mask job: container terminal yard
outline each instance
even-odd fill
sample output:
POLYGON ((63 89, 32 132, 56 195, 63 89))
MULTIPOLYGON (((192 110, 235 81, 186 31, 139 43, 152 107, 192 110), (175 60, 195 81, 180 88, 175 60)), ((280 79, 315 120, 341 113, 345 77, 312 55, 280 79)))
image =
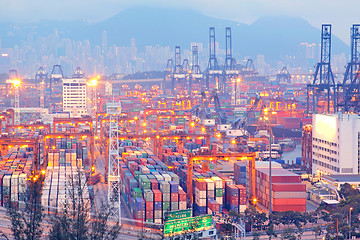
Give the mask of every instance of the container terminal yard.
MULTIPOLYGON (((322 25, 322 55, 314 74, 291 75, 284 66, 276 76, 259 76, 250 58, 245 66, 238 64, 232 56, 231 44, 227 44, 225 63, 219 64, 215 52, 215 28, 209 30, 209 67, 202 72, 197 61, 197 46, 192 47, 192 62, 181 58, 181 47, 176 45, 174 58, 169 60, 162 79, 145 78, 116 80, 106 76, 88 76, 78 67, 71 76, 64 76, 60 65, 55 65, 49 75, 42 66, 34 75, 35 82, 21 78, 21 74, 14 70, 9 70, 9 78, 1 88, 0 109, 0 203, 3 208, 10 202, 14 206, 20 208, 24 206, 28 178, 40 174, 45 175, 41 193, 41 203, 47 214, 55 214, 69 199, 69 180, 80 171, 84 174, 81 180, 87 187, 82 196, 93 206, 92 211, 99 211, 102 202, 109 202, 114 208, 114 218, 119 219, 122 225, 138 232, 144 229, 155 232, 163 231, 165 237, 178 236, 195 221, 202 223, 197 229, 202 238, 216 238, 216 232, 220 230, 224 217, 233 212, 242 214, 251 206, 264 213, 292 211, 304 212, 315 210, 323 200, 340 201, 337 191, 338 185, 347 175, 355 177, 359 170, 342 161, 350 154, 338 139, 344 138, 348 131, 344 122, 356 125, 358 106, 358 54, 353 53, 343 83, 336 84, 330 68, 331 25, 322 25), (284 160, 283 156, 297 148, 301 144, 301 151, 292 161, 284 160), (309 183, 319 181, 315 187, 309 183)), ((246 224, 240 219, 232 223, 235 239, 245 239, 246 224)), ((231 28, 226 28, 226 41, 231 43, 231 28)), ((359 50, 355 40, 352 49, 359 50)), ((351 184, 360 184, 360 177, 351 184)), ((358 34, 351 34, 352 38, 360 38, 358 34)), ((353 25, 352 32, 360 26, 353 25)))

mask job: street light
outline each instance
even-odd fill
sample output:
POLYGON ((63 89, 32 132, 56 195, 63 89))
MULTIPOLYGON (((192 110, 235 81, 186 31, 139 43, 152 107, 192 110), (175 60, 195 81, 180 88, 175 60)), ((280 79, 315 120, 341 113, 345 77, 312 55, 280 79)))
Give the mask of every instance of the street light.
POLYGON ((272 145, 271 147, 272 142, 272 138, 271 119, 271 115, 278 114, 275 112, 271 112, 269 115, 269 110, 270 109, 266 108, 262 111, 264 111, 264 120, 267 121, 268 121, 269 141, 269 216, 272 212, 272 145))
POLYGON ((349 239, 351 239, 351 212, 353 209, 351 206, 349 209, 349 239))

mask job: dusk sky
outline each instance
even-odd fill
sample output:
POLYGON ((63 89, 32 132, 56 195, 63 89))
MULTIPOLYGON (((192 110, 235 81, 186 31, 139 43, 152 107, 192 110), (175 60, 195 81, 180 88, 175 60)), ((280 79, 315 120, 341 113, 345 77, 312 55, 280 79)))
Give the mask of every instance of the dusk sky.
POLYGON ((360 0, 354 0, 270 0, 253 0, 249 1, 241 0, 30 0, 0 0, 0 22, 35 22, 41 19, 54 20, 83 20, 91 22, 97 22, 108 18, 127 8, 141 6, 169 8, 180 8, 191 9, 199 11, 206 15, 222 19, 225 19, 248 24, 263 16, 289 16, 300 17, 306 20, 315 27, 320 28, 322 23, 331 23, 333 26, 333 33, 349 44, 349 28, 354 23, 360 23, 360 16, 358 12, 360 8, 360 0))

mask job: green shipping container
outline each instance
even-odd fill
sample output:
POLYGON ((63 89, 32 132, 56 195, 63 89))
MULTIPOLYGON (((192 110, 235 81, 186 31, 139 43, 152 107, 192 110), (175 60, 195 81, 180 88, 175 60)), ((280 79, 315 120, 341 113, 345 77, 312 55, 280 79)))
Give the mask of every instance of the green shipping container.
POLYGON ((171 206, 170 203, 171 202, 163 202, 163 211, 164 213, 168 211, 170 211, 171 206))
POLYGON ((142 197, 142 190, 139 188, 134 188, 133 191, 133 196, 134 198, 141 197, 142 197))
POLYGON ((224 189, 222 188, 217 188, 215 191, 215 196, 218 197, 223 197, 224 193, 224 189))

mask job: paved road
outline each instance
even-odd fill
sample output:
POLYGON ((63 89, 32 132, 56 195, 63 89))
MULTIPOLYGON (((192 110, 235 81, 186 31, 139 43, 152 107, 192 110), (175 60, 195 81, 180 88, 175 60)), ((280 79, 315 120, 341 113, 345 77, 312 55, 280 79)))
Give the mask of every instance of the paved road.
MULTIPOLYGON (((100 173, 101 173, 101 181, 95 185, 94 184, 95 200, 96 208, 101 210, 101 204, 103 203, 107 203, 108 199, 107 192, 108 194, 108 186, 105 182, 104 175, 105 177, 105 156, 104 151, 106 151, 106 148, 103 152, 103 154, 100 154, 100 146, 99 144, 95 144, 95 163, 96 171, 100 173)), ((122 199, 121 208, 121 213, 123 218, 131 218, 130 215, 129 208, 128 210, 122 199)))

